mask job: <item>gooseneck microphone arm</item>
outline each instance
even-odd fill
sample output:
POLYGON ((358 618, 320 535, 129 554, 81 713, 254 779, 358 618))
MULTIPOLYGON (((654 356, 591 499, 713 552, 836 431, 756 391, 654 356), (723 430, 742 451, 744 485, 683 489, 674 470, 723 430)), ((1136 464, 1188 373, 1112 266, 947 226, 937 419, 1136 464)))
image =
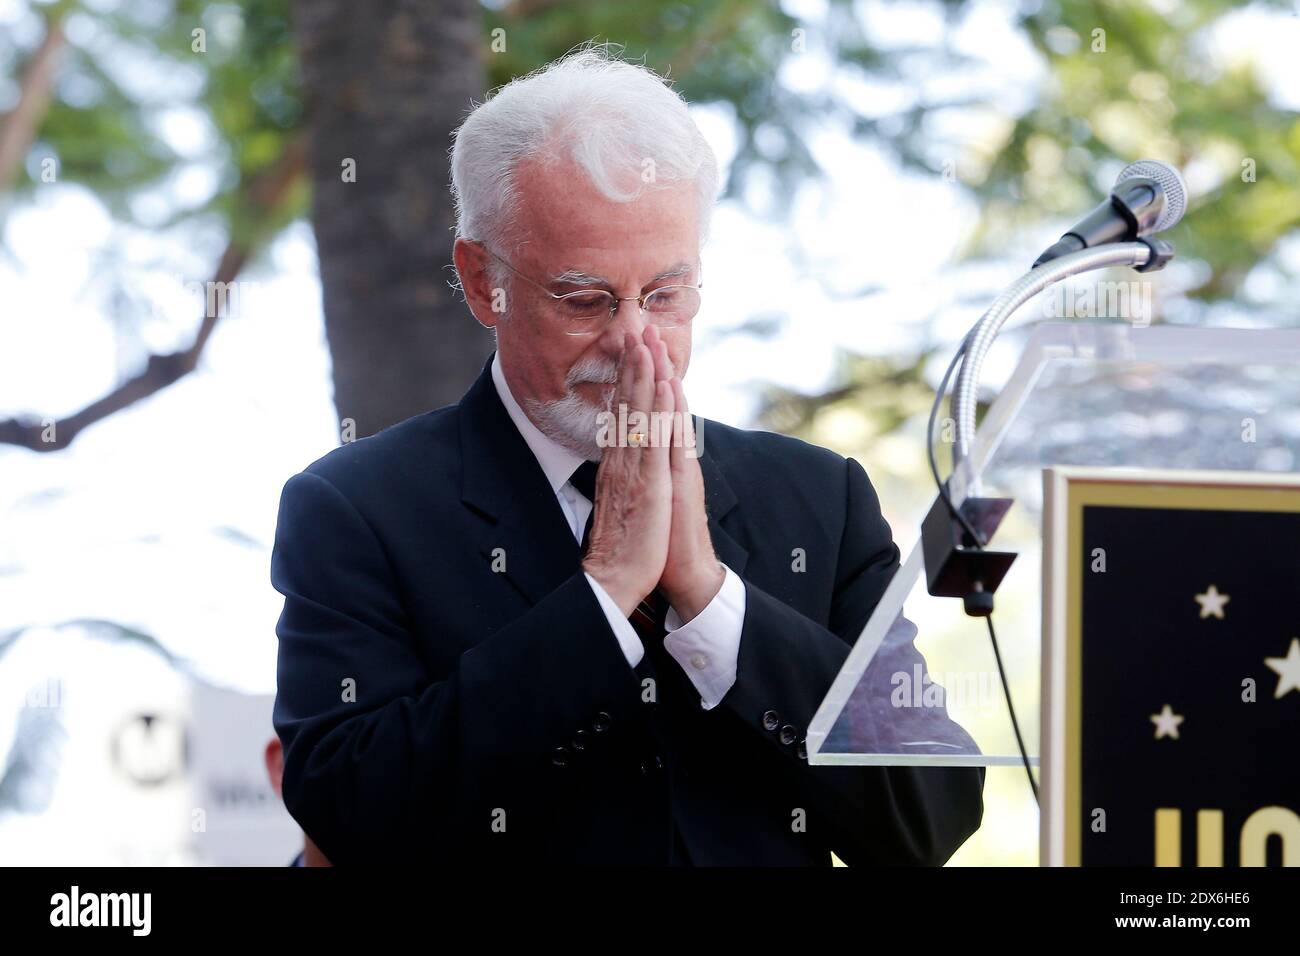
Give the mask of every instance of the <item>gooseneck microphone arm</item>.
POLYGON ((970 458, 975 431, 977 394, 982 365, 995 338, 1005 323, 1018 308, 1039 292, 1070 276, 1113 266, 1130 266, 1144 272, 1162 268, 1172 256, 1172 248, 1160 240, 1141 240, 1133 242, 1103 245, 1063 255, 1033 269, 1003 291, 964 339, 962 359, 955 386, 952 405, 955 425, 954 470, 970 458))
MULTIPOLYGON (((1150 237, 1179 223, 1187 207, 1187 189, 1177 168, 1156 160, 1140 160, 1123 168, 1107 201, 1091 212, 1037 259, 1030 271, 1005 290, 968 334, 960 349, 961 363, 952 404, 956 428, 953 470, 969 459, 974 436, 977 393, 980 369, 994 338, 1011 314, 1032 296, 1067 277, 1115 265, 1131 266, 1143 273, 1160 269, 1174 256, 1171 245, 1150 237)), ((975 482, 976 469, 971 469, 970 479, 975 482)))

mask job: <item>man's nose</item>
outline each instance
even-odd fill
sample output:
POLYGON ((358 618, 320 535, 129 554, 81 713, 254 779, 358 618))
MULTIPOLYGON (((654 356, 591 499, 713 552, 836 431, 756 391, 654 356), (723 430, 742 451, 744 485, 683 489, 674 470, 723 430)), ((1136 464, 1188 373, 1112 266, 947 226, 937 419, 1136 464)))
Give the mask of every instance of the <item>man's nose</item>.
POLYGON ((621 354, 625 332, 631 332, 638 341, 642 341, 647 316, 641 309, 639 299, 620 299, 615 304, 614 314, 604 330, 605 344, 609 353, 615 356, 621 354))

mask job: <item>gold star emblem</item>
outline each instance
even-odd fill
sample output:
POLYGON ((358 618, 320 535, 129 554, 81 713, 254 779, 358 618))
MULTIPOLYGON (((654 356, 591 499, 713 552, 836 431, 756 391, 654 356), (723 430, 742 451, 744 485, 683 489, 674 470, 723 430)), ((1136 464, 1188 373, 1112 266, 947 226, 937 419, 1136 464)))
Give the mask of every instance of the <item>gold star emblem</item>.
POLYGON ((1230 599, 1229 595, 1220 593, 1214 584, 1210 584, 1205 592, 1195 595, 1195 599, 1200 605, 1200 618, 1204 619, 1212 616, 1219 619, 1225 619, 1224 606, 1230 599))
POLYGON ((1300 690, 1300 639, 1293 638, 1286 657, 1265 658, 1265 664, 1279 675, 1279 681, 1275 693, 1275 699, 1283 696, 1291 690, 1300 690))
POLYGON ((1173 739, 1179 739, 1178 725, 1184 721, 1184 716, 1178 715, 1173 712, 1169 704, 1165 704, 1161 712, 1150 716, 1151 721, 1155 724, 1155 740, 1164 737, 1169 737, 1173 739))

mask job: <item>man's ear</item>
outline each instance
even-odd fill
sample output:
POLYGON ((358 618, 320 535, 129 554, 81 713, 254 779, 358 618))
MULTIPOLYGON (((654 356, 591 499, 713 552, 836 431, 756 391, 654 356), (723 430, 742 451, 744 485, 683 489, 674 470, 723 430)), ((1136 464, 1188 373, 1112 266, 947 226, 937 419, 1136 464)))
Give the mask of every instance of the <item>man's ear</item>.
POLYGON ((281 743, 277 735, 269 740, 264 749, 264 759, 270 783, 277 797, 282 799, 283 752, 281 743))
POLYGON ((494 328, 501 316, 493 307, 494 303, 504 301, 504 292, 491 287, 488 268, 489 256, 485 248, 479 243, 464 239, 457 238, 453 248, 453 260, 469 307, 478 322, 486 328, 494 328))

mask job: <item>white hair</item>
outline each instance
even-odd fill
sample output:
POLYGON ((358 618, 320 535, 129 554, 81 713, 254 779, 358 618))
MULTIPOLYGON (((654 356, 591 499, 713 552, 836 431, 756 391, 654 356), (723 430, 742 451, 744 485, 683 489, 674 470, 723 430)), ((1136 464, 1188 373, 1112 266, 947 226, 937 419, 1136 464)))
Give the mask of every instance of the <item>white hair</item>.
POLYGON ((705 239, 717 189, 717 163, 713 152, 690 115, 686 102, 651 69, 615 58, 608 44, 587 43, 547 66, 507 84, 471 112, 455 134, 451 161, 457 237, 482 241, 499 254, 508 255, 517 204, 515 175, 520 162, 527 159, 550 165, 565 159, 574 161, 601 193, 613 202, 632 202, 649 188, 692 182, 698 189, 701 245, 705 239))

